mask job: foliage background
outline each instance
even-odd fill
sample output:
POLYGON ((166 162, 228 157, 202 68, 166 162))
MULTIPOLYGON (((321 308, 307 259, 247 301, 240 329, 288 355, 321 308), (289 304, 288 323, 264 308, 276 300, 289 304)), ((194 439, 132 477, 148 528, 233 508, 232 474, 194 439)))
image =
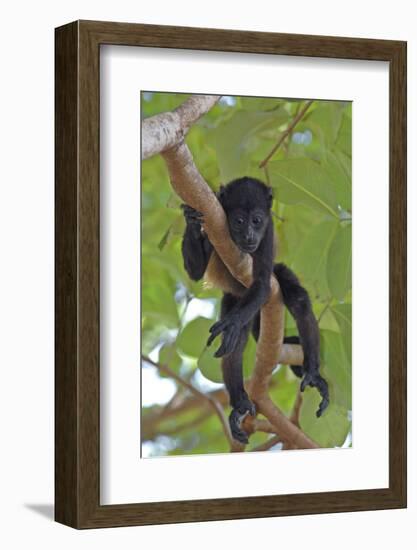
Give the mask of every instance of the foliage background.
MULTIPOLYGON (((190 130, 187 141, 199 170, 215 192, 221 183, 245 175, 250 175, 269 182, 274 190, 273 218, 279 238, 278 260, 292 268, 309 292, 320 325, 322 371, 329 383, 331 404, 321 419, 314 417, 320 399, 317 392, 309 388, 305 391, 299 420, 301 428, 323 447, 351 446, 351 225, 352 221, 351 152, 352 104, 347 102, 315 101, 263 170, 258 166, 277 142, 281 135, 306 105, 304 100, 223 96, 219 103, 190 130)), ((214 395, 229 411, 222 388, 220 363, 211 355, 216 348, 215 344, 207 351, 205 347, 209 328, 218 317, 220 291, 206 288, 203 283, 190 281, 182 265, 181 244, 184 222, 178 198, 171 189, 165 165, 160 155, 142 162, 141 218, 142 232, 141 268, 142 354, 169 366, 182 378, 206 394, 214 395)), ((229 448, 219 420, 206 400, 193 397, 183 385, 168 377, 146 362, 142 362, 142 456, 229 452, 229 448)), ((284 413, 291 414, 300 384, 287 366, 278 366, 273 376, 271 397, 284 413)), ((143 92, 141 96, 141 116, 145 117, 174 109, 189 96, 183 94, 143 92)), ((245 376, 249 376, 254 363, 255 343, 251 338, 245 351, 244 362, 245 376)), ((264 442, 267 436, 258 432, 251 436, 249 450, 264 442)), ((286 335, 297 334, 293 318, 286 314, 286 335)), ((279 443, 272 450, 282 449, 279 443)))

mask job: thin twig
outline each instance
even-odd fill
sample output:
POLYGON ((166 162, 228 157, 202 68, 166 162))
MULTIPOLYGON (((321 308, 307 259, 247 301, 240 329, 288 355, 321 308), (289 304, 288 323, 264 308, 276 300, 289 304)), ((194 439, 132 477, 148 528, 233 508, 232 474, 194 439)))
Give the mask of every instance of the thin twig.
POLYGON ((230 445, 232 451, 239 451, 243 448, 239 442, 238 442, 232 437, 228 421, 220 404, 210 394, 205 394, 199 390, 193 385, 178 375, 169 367, 160 363, 155 362, 146 356, 142 355, 142 360, 152 365, 162 372, 172 378, 185 387, 196 396, 207 401, 214 410, 219 418, 226 436, 230 445))
POLYGON ((276 435, 276 429, 272 425, 267 419, 258 418, 249 416, 247 416, 244 420, 242 425, 246 432, 249 434, 256 432, 272 433, 276 435))
POLYGON ((286 138, 293 130, 298 123, 302 119, 313 102, 313 100, 309 100, 306 104, 302 110, 296 115, 291 123, 287 128, 281 135, 277 143, 263 161, 259 164, 259 168, 264 168, 264 167, 275 153, 281 146, 286 138))
POLYGON ((303 398, 302 393, 300 389, 298 389, 298 390, 295 402, 290 417, 291 422, 297 426, 298 427, 300 427, 299 420, 303 398))

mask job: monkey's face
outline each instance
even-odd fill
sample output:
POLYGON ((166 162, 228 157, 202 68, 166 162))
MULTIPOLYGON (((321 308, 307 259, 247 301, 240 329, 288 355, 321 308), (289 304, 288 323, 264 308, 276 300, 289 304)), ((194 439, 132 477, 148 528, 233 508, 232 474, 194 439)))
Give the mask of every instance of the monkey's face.
POLYGON ((256 209, 247 211, 242 209, 237 209, 227 213, 227 216, 230 234, 232 239, 239 248, 241 250, 246 253, 254 253, 258 247, 263 238, 268 221, 268 214, 260 209, 256 209))

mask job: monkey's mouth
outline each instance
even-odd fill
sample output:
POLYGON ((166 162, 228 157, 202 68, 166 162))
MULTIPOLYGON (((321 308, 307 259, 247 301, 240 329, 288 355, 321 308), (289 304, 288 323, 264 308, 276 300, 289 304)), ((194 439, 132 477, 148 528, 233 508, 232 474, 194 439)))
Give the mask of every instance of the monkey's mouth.
POLYGON ((240 248, 244 253, 251 253, 255 252, 257 248, 257 244, 249 245, 245 244, 247 245, 241 245, 240 248))

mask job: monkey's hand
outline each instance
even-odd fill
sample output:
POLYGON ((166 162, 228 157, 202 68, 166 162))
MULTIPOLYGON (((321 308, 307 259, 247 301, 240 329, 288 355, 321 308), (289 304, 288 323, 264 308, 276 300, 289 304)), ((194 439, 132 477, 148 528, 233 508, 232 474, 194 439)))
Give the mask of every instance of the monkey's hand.
POLYGON ((306 369, 304 377, 301 383, 300 389, 303 392, 307 386, 314 387, 318 390, 322 398, 318 409, 315 416, 320 417, 329 405, 329 396, 328 385, 326 381, 319 373, 318 368, 314 369, 306 369))
POLYGON ((249 399, 247 394, 232 411, 229 417, 229 422, 231 431, 233 438, 240 442, 244 444, 248 444, 249 440, 248 435, 242 428, 242 423, 245 418, 249 415, 254 416, 256 415, 256 410, 255 406, 249 399))
POLYGON ((238 313, 230 313, 214 324, 209 330, 211 334, 210 335, 207 342, 207 346, 210 346, 214 339, 221 333, 223 333, 222 343, 214 355, 216 357, 221 357, 229 354, 234 351, 238 342, 242 327, 240 322, 238 313))
POLYGON ((190 226, 198 235, 201 231, 202 225, 204 222, 203 214, 200 212, 185 204, 181 204, 181 206, 187 226, 190 226))

